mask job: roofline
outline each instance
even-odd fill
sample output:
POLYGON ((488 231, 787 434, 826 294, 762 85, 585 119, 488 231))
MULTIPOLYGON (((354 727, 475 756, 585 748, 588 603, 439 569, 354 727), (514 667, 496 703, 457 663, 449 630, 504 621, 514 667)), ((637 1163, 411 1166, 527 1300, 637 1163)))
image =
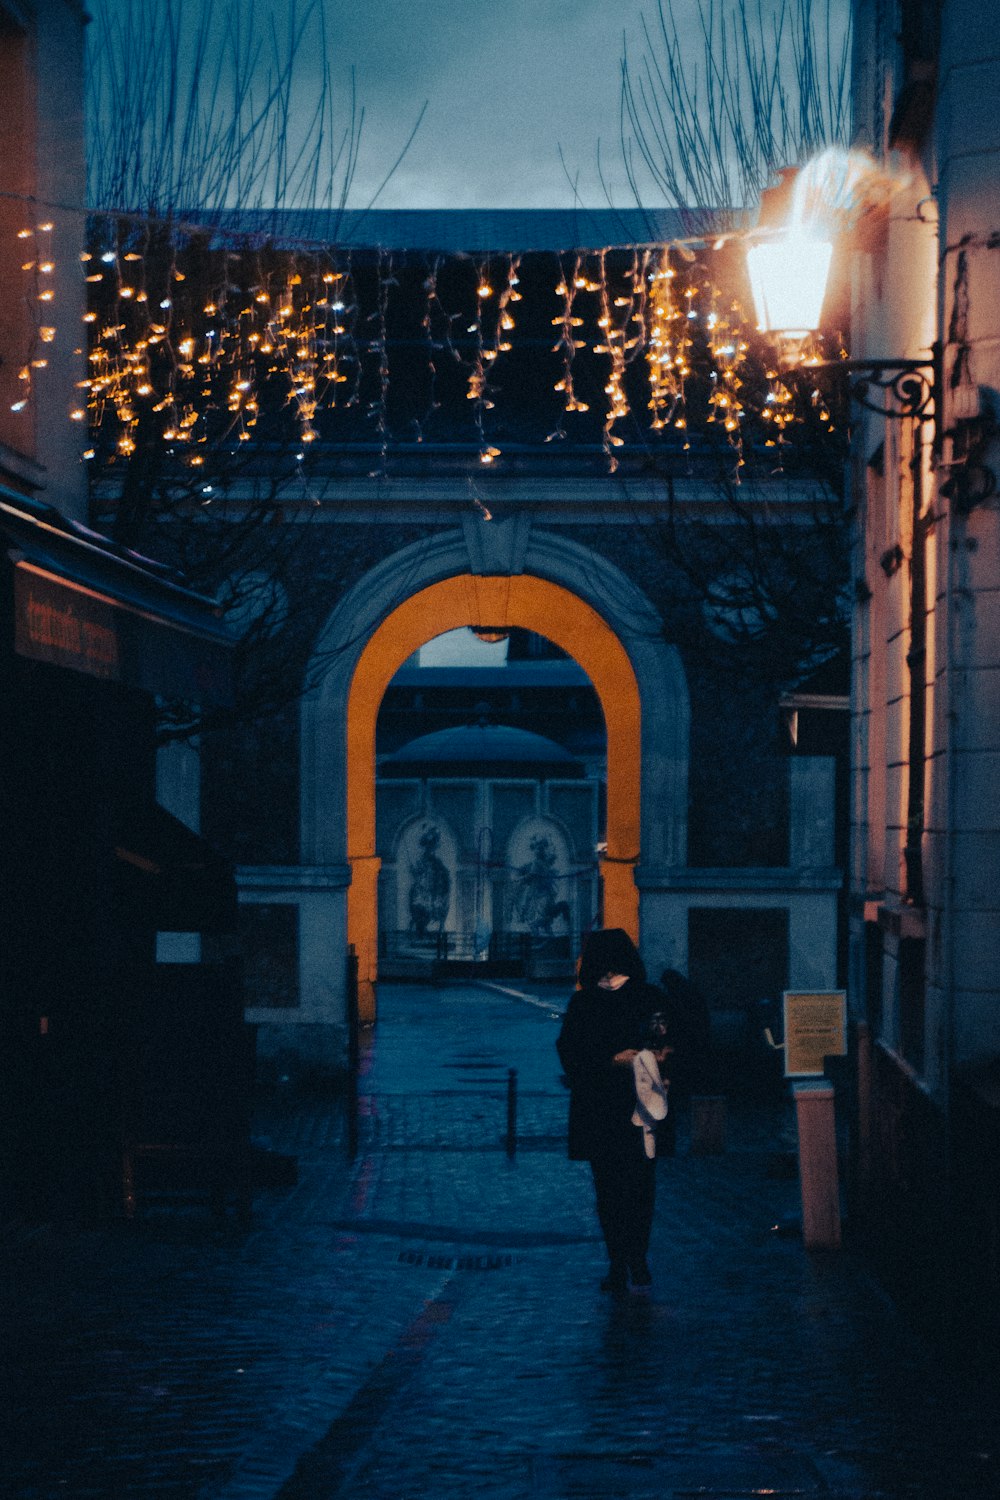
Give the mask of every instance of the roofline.
POLYGON ((117 601, 142 609, 153 609, 202 636, 228 646, 234 642, 223 622, 217 601, 193 591, 163 576, 162 565, 136 554, 129 558, 112 549, 112 544, 95 531, 86 536, 73 529, 77 525, 50 506, 42 506, 0 485, 0 526, 11 549, 26 549, 25 556, 42 554, 43 561, 58 564, 73 581, 105 592, 117 601))
POLYGON ((194 209, 178 216, 178 225, 244 237, 358 251, 466 256, 497 254, 548 254, 656 247, 672 241, 707 242, 722 230, 729 231, 740 212, 732 209, 691 209, 662 205, 657 207, 481 208, 411 208, 389 209, 283 208, 224 209, 210 212, 194 209), (316 233, 291 233, 295 224, 316 233), (538 241, 543 226, 548 232, 538 241))

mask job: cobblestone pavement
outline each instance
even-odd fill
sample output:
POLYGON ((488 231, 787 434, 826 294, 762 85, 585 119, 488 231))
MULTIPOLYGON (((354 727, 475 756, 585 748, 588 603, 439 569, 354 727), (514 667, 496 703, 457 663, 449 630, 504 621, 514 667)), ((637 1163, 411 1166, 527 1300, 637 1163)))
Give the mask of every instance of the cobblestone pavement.
POLYGON ((979 1393, 950 1383, 849 1253, 807 1255, 796 1235, 774 1232, 796 1210, 797 1184, 778 1169, 793 1138, 786 1104, 731 1106, 727 1154, 703 1158, 688 1153, 682 1121, 677 1156, 660 1161, 652 1294, 612 1303, 596 1287, 604 1268, 586 1167, 564 1158, 565 1098, 552 1045, 563 995, 470 985, 460 988, 383 987, 380 1024, 362 1059, 358 1156, 350 1161, 342 1107, 336 1100, 273 1101, 258 1124, 274 1149, 298 1156, 298 1185, 258 1191, 252 1230, 216 1229, 202 1208, 147 1204, 136 1224, 87 1231, 11 1225, 2 1239, 0 1493, 5 1497, 198 1497, 203 1500, 326 1500, 340 1497, 652 1500, 756 1495, 987 1500, 1000 1495, 1000 1434, 979 1393), (518 1154, 504 1151, 508 1069, 518 1069, 518 1154))

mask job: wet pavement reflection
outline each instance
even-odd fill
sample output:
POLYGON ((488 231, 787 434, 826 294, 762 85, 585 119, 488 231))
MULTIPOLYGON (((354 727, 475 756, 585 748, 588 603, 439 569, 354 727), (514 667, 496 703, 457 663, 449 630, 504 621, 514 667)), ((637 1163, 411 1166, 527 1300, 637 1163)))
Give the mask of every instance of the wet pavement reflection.
POLYGON ((807 1254, 796 1236, 772 1231, 797 1211, 797 1182, 774 1166, 787 1156, 792 1118, 783 1095, 731 1100, 726 1154, 692 1156, 682 1118, 676 1155, 660 1162, 651 1294, 613 1303, 597 1290, 604 1267, 587 1166, 565 1160, 566 1099, 553 1046, 565 993, 510 984, 381 987, 379 1027, 361 1044, 356 1152, 352 1158, 342 1096, 278 1094, 263 1102, 256 1129, 273 1151, 297 1157, 298 1183, 258 1190, 251 1231, 213 1226, 202 1205, 145 1203, 135 1224, 85 1230, 8 1224, 2 1232, 2 1496, 174 1496, 217 1500, 445 1497, 732 1497, 759 1494, 863 1498, 1000 1496, 1000 1436, 985 1397, 942 1370, 850 1253, 807 1254), (517 1070, 517 1152, 508 1154, 509 1070, 517 1070))

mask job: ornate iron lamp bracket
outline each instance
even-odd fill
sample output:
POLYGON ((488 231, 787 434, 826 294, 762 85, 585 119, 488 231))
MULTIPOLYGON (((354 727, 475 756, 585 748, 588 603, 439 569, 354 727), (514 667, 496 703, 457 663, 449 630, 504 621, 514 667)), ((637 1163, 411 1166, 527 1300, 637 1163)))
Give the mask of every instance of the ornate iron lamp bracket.
POLYGON ((833 373, 847 378, 852 399, 866 409, 878 415, 895 420, 924 420, 936 417, 940 411, 939 391, 941 378, 939 354, 936 347, 933 356, 928 360, 906 359, 860 359, 830 360, 802 366, 799 372, 803 377, 821 373, 833 373))

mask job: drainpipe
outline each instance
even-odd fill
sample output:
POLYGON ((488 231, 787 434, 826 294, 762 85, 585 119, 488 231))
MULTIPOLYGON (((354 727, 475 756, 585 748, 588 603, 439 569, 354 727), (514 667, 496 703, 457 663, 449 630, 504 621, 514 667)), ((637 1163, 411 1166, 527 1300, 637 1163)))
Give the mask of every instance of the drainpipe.
POLYGON ((926 671, 927 591, 926 550, 930 520, 924 513, 924 431, 922 422, 918 425, 914 450, 910 458, 912 500, 910 590, 910 642, 906 660, 910 674, 910 692, 908 734, 908 767, 907 836, 904 848, 905 898, 914 907, 924 906, 924 885, 922 855, 922 839, 924 828, 924 800, 926 725, 926 671))
POLYGON ((956 660, 955 643, 958 623, 955 618, 955 570, 959 565, 960 556, 955 538, 955 510, 950 500, 943 518, 946 529, 944 546, 938 550, 943 557, 945 597, 944 601, 946 638, 945 653, 946 711, 944 717, 945 784, 942 923, 941 948, 943 957, 942 974, 945 1008, 944 1043, 939 1086, 944 1099, 948 1149, 950 1153, 951 1083, 955 1054, 955 891, 955 873, 954 869, 956 760, 955 729, 957 710, 955 701, 959 676, 959 665, 956 660))

